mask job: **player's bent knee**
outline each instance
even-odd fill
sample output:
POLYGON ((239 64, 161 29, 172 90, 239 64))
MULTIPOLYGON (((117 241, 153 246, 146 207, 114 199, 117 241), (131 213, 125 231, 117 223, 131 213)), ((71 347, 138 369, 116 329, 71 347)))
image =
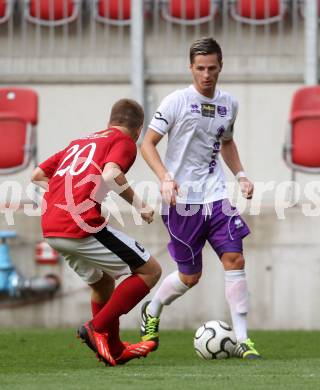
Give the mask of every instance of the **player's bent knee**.
POLYGON ((245 260, 242 254, 237 254, 239 255, 235 258, 234 263, 235 269, 240 270, 240 269, 244 269, 245 264, 245 260))
POLYGON ((222 256, 221 260, 226 271, 227 270, 239 270, 244 269, 245 265, 245 260, 242 254, 243 253, 224 253, 222 256))
POLYGON ((152 280, 154 286, 159 280, 161 276, 162 272, 162 270, 160 265, 154 258, 154 263, 152 265, 152 280))
POLYGON ((191 288, 196 285, 199 281, 201 277, 201 272, 193 275, 188 275, 180 273, 179 274, 181 281, 189 288, 191 288))
POLYGON ((187 285, 187 287, 191 288, 195 286, 197 283, 198 285, 199 279, 194 279, 189 281, 188 280, 185 284, 187 285))
POLYGON ((143 279, 150 289, 157 283, 161 276, 162 271, 161 267, 155 258, 151 256, 149 260, 142 266, 138 268, 133 273, 137 274, 143 279))

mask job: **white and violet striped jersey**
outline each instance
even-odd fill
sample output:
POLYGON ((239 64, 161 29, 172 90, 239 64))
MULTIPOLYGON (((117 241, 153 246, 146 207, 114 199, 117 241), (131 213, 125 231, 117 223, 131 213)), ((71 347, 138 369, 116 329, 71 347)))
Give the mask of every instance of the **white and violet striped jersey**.
POLYGON ((177 202, 182 203, 198 204, 207 203, 222 199, 227 198, 227 193, 224 174, 219 157, 222 140, 227 140, 233 138, 233 127, 238 109, 238 104, 235 98, 227 92, 216 89, 215 95, 212 99, 201 95, 192 84, 187 88, 173 92, 162 101, 150 123, 150 128, 162 135, 168 134, 168 142, 165 160, 165 165, 168 171, 172 173, 180 188, 177 202))

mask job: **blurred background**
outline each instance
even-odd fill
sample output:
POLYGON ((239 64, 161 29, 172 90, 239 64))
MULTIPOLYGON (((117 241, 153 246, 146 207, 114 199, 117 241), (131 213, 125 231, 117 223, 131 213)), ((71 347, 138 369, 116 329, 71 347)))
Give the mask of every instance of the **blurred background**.
MULTIPOLYGON (((228 174, 230 197, 237 201, 253 233, 245 241, 245 253, 251 298, 250 329, 320 329, 320 252, 319 241, 320 221, 320 137, 319 36, 320 0, 11 0, 0 0, 0 205, 0 325, 6 327, 33 326, 56 327, 76 326, 86 320, 90 313, 89 288, 42 242, 39 208, 32 208, 34 190, 29 184, 32 167, 64 147, 73 139, 105 128, 112 104, 122 97, 134 98, 144 105, 146 116, 146 127, 160 101, 175 89, 187 87, 191 82, 189 71, 189 47, 194 40, 202 36, 212 36, 222 45, 224 64, 218 87, 231 93, 238 99, 240 108, 235 128, 235 137, 243 164, 250 179, 256 183, 257 195, 251 202, 240 202, 232 176, 228 174), (291 183, 292 178, 296 184, 295 190, 291 183)), ((204 251, 204 273, 200 284, 164 311, 161 321, 163 328, 195 328, 204 321, 211 319, 230 320, 224 296, 223 271, 216 255, 207 245, 204 251)), ((166 249, 168 237, 158 212, 153 224, 146 227, 125 203, 113 195, 105 205, 112 212, 111 225, 124 230, 138 240, 161 262, 164 276, 176 268, 166 249)), ((138 153, 136 164, 127 175, 135 188, 159 211, 158 181, 138 153)), ((140 311, 136 309, 122 320, 125 328, 138 328, 140 311)), ((159 145, 162 156, 166 146, 165 138, 159 145)))

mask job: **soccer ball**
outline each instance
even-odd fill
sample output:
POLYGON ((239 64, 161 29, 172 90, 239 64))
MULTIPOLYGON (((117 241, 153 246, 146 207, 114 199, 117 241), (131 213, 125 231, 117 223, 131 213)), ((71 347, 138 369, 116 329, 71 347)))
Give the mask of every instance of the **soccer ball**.
POLYGON ((195 334, 194 341, 194 347, 197 354, 200 357, 207 360, 216 359, 229 358, 232 354, 236 344, 236 339, 233 331, 231 327, 225 322, 216 320, 212 320, 207 322, 198 329, 195 334))

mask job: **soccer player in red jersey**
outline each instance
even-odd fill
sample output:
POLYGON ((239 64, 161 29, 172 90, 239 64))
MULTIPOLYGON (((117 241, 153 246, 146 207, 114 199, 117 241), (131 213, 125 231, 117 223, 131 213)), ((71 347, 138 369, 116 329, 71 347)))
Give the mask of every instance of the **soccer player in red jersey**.
POLYGON ((113 105, 107 129, 73 141, 68 146, 39 165, 32 174, 32 181, 46 189, 42 207, 42 225, 43 235, 51 246, 64 256, 69 265, 92 289, 91 302, 93 319, 85 323, 78 331, 79 336, 96 353, 98 358, 109 365, 123 364, 132 359, 145 356, 156 346, 153 341, 142 342, 135 344, 123 343, 119 336, 119 316, 126 314, 144 298, 160 277, 161 269, 156 260, 135 240, 107 225, 107 220, 101 216, 101 203, 108 191, 113 190, 138 210, 143 220, 150 224, 153 219, 153 210, 139 199, 127 182, 125 175, 134 162, 136 155, 136 143, 143 125, 144 115, 142 107, 134 100, 122 99, 113 105), (126 274, 130 275, 115 288, 115 279, 126 274))

